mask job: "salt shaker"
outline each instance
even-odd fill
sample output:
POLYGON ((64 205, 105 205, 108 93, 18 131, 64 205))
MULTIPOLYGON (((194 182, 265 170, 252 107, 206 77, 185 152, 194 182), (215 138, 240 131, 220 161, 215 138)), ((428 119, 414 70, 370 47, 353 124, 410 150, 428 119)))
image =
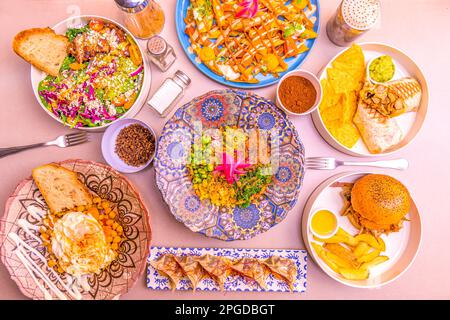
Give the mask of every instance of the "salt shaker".
POLYGON ((167 71, 170 67, 176 60, 176 56, 174 52, 173 47, 168 44, 162 37, 158 36, 154 36, 147 41, 147 50, 150 60, 163 72, 167 71))
POLYGON ((167 78, 163 83, 157 90, 152 97, 147 103, 151 107, 163 117, 167 116, 171 109, 178 100, 183 96, 184 90, 188 87, 191 82, 191 80, 183 71, 177 70, 172 78, 167 78))

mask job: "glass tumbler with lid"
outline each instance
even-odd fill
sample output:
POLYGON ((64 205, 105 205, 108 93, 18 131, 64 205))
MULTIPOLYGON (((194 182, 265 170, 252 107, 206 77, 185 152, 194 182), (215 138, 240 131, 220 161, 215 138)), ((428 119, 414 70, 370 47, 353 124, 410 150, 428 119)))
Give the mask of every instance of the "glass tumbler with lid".
POLYGON ((377 22, 381 13, 381 4, 379 0, 343 0, 332 18, 328 22, 326 28, 327 34, 330 40, 335 44, 339 46, 348 46, 358 38, 373 27, 377 22))
POLYGON ((114 0, 117 5, 124 13, 124 22, 127 29, 136 37, 142 39, 147 39, 161 32, 165 22, 165 16, 163 11, 159 4, 153 0, 114 0))

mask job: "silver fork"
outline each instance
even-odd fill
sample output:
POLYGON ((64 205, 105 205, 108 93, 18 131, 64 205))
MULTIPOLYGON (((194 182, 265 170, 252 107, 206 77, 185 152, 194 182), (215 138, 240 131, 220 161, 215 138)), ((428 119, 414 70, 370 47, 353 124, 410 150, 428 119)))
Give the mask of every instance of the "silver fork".
POLYGON ((88 141, 88 136, 86 132, 80 131, 79 132, 73 133, 68 134, 59 136, 54 140, 47 142, 40 143, 23 146, 4 148, 0 148, 0 158, 26 150, 34 148, 50 146, 57 146, 61 148, 69 147, 77 145, 88 141))
POLYGON ((323 170, 332 170, 340 166, 367 166, 385 168, 389 168, 401 170, 406 170, 408 167, 408 161, 405 159, 385 160, 377 161, 369 161, 365 162, 361 161, 341 161, 334 158, 328 157, 310 157, 306 158, 305 165, 306 169, 323 170))

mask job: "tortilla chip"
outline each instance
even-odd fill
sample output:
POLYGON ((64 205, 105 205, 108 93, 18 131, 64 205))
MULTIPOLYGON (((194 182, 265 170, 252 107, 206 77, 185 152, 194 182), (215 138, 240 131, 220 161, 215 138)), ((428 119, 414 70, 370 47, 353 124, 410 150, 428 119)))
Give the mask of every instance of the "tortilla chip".
POLYGON ((319 111, 323 122, 330 133, 335 139, 348 148, 352 148, 360 138, 360 134, 353 122, 353 118, 357 108, 358 94, 362 87, 365 77, 365 59, 361 47, 354 45, 339 56, 331 63, 332 67, 327 69, 327 78, 321 81, 323 93, 322 101, 319 107, 319 111))
POLYGON ((361 70, 361 68, 365 70, 365 58, 362 49, 359 45, 355 44, 352 45, 352 46, 341 54, 333 61, 332 66, 334 67, 336 62, 337 63, 342 63, 346 65, 353 66, 353 68, 361 70))

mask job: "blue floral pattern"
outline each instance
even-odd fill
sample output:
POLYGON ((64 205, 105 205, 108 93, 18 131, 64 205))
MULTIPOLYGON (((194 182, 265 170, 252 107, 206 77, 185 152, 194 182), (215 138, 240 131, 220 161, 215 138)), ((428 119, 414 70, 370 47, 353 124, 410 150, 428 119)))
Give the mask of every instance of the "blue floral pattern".
POLYGON ((288 120, 285 113, 271 102, 259 96, 242 91, 226 89, 212 91, 194 99, 177 110, 174 115, 166 124, 159 139, 158 148, 154 163, 156 175, 156 183, 175 218, 195 232, 199 232, 207 236, 227 241, 249 239, 268 230, 275 225, 282 221, 296 203, 304 175, 304 149, 294 125, 288 120), (255 129, 274 134, 279 147, 280 156, 279 167, 266 191, 256 203, 245 209, 213 206, 208 200, 197 201, 186 167, 186 159, 189 155, 194 138, 197 123, 201 123, 203 129, 216 128, 224 125, 237 126, 245 130, 255 129))
MULTIPOLYGON (((169 253, 180 256, 189 255, 202 256, 200 255, 208 254, 227 257, 234 260, 246 257, 252 257, 258 259, 266 259, 274 255, 290 259, 295 262, 297 269, 297 274, 293 292, 301 293, 306 291, 307 282, 306 278, 307 260, 307 250, 301 250, 261 249, 241 249, 219 248, 188 248, 166 247, 151 247, 150 254, 147 260, 148 264, 146 284, 148 288, 158 290, 171 290, 170 283, 167 277, 161 274, 151 266, 149 262, 157 259, 163 254, 169 253)), ((266 281, 267 287, 266 291, 255 282, 237 274, 232 274, 226 279, 224 287, 224 291, 237 291, 248 292, 252 291, 283 292, 290 292, 288 285, 283 281, 275 277, 271 274, 266 281)), ((197 290, 204 291, 220 291, 218 284, 212 278, 205 278, 197 285, 197 290)), ((191 282, 187 278, 183 278, 178 284, 176 290, 192 290, 191 282)))
POLYGON ((223 116, 224 112, 224 107, 220 99, 213 97, 206 99, 201 103, 201 108, 202 116, 209 121, 213 122, 217 121, 223 116))

